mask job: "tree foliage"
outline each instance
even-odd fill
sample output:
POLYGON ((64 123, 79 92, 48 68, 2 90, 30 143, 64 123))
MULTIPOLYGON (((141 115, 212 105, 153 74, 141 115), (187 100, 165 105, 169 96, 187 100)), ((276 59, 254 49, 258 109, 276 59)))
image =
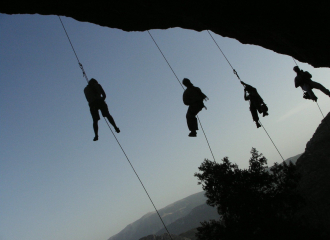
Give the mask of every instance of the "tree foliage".
POLYGON ((201 173, 195 173, 196 176, 206 193, 207 200, 207 204, 211 206, 216 207, 221 217, 218 221, 214 220, 202 223, 202 226, 198 228, 197 236, 199 240, 226 239, 268 239, 277 239, 284 236, 284 238, 301 235, 298 224, 295 223, 293 219, 295 213, 304 203, 303 199, 298 193, 296 189, 300 177, 297 172, 295 166, 291 163, 276 164, 269 169, 267 166, 267 159, 254 148, 252 148, 248 169, 239 169, 237 165, 229 161, 228 157, 223 158, 221 163, 216 163, 206 159, 199 168, 201 173))

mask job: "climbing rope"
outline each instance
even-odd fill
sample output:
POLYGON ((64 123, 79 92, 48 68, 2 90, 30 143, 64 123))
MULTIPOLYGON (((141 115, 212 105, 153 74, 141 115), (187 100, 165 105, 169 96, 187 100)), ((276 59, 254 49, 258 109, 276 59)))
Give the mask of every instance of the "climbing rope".
POLYGON ((104 116, 105 121, 107 124, 109 128, 117 142, 125 156, 130 165, 134 172, 140 182, 148 197, 161 221, 165 229, 171 238, 173 240, 173 239, 168 230, 164 222, 157 209, 148 192, 139 176, 136 171, 128 157, 126 153, 121 145, 119 141, 112 130, 109 123, 108 122, 104 116))
MULTIPOLYGON (((160 48, 151 34, 149 30, 147 30, 148 33, 155 44, 163 57, 167 63, 169 67, 173 73, 177 80, 181 86, 184 91, 184 88, 182 84, 176 74, 171 66, 163 53, 160 48)), ((213 152, 211 148, 205 132, 203 128, 200 120, 197 114, 197 118, 200 125, 202 129, 203 133, 208 145, 210 151, 213 158, 214 162, 216 162, 214 157, 213 152)))
POLYGON ((77 59, 79 66, 82 71, 83 75, 85 78, 88 84, 88 78, 83 67, 83 66, 80 61, 78 57, 71 41, 64 25, 59 15, 58 17, 59 19, 65 32, 67 37, 69 41, 73 51, 77 59))
POLYGON ((318 103, 316 102, 317 105, 324 119, 324 115, 323 112, 322 112, 320 107, 318 103))
MULTIPOLYGON (((172 240, 174 240, 168 230, 162 218, 157 209, 148 192, 143 183, 132 164, 123 148, 111 128, 108 122, 104 116, 104 119, 106 123, 114 137, 125 156, 130 165, 138 179, 147 195, 155 210, 165 229, 169 235, 172 240)), ((61 16, 58 16, 60 20, 67 37, 71 45, 73 51, 76 57, 80 67, 83 72, 83 75, 87 81, 88 84, 88 79, 86 74, 81 63, 80 62, 78 57, 75 51, 68 34, 60 17, 61 16)))
POLYGON ((297 67, 298 66, 299 67, 295 59, 292 57, 293 60, 297 67))
MULTIPOLYGON (((237 76, 238 80, 240 80, 242 82, 237 72, 233 67, 224 53, 211 34, 209 30, 207 30, 208 33, 220 51, 225 58, 228 63, 232 69, 234 74, 237 76)), ((271 141, 279 154, 283 161, 284 161, 284 159, 279 151, 277 147, 268 133, 265 128, 261 123, 260 120, 259 122, 268 136, 271 141)))
POLYGON ((176 74, 171 66, 163 53, 153 37, 149 31, 148 29, 147 31, 148 33, 157 47, 160 52, 167 63, 172 72, 175 76, 178 82, 181 86, 184 91, 184 89, 183 85, 180 81, 176 74))
POLYGON ((225 58, 228 63, 232 69, 234 74, 237 76, 238 80, 242 81, 241 80, 237 72, 233 67, 229 61, 226 56, 221 49, 213 37, 209 31, 208 29, 207 31, 208 33, 213 40, 216 45, 222 54, 225 58))
POLYGON ((263 128, 271 141, 279 154, 281 157, 284 162, 284 159, 280 152, 279 151, 272 139, 268 133, 263 125, 259 119, 259 123, 263 128))

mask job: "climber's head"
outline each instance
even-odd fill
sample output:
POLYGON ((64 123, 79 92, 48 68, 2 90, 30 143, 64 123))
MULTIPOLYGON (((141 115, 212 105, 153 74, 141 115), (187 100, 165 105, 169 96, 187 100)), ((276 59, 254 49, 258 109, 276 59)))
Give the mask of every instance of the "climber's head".
POLYGON ((189 86, 193 86, 193 85, 188 78, 184 78, 182 82, 184 86, 189 87, 189 86))

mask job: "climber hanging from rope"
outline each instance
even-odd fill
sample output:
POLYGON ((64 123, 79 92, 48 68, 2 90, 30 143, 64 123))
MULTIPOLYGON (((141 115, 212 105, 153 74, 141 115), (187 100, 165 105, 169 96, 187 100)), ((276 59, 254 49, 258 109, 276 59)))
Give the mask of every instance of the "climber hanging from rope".
POLYGON ((253 120, 254 121, 255 121, 257 128, 261 127, 260 123, 259 122, 258 111, 260 114, 263 113, 263 117, 267 116, 268 114, 268 108, 259 94, 258 95, 257 89, 247 84, 242 81, 240 81, 241 83, 244 87, 244 98, 246 101, 250 100, 250 109, 253 120))
POLYGON ((301 87, 304 92, 304 93, 303 97, 306 99, 310 99, 316 102, 317 100, 317 98, 313 92, 312 89, 314 89, 314 88, 319 90, 330 97, 330 91, 324 87, 324 86, 319 83, 315 82, 311 80, 312 76, 308 71, 304 71, 302 70, 297 66, 296 65, 293 69, 297 74, 297 75, 294 80, 296 88, 301 87))
POLYGON ((115 129, 115 131, 119 134, 120 130, 116 125, 113 118, 112 117, 109 112, 108 107, 105 101, 106 95, 101 85, 93 78, 92 77, 89 81, 87 86, 85 87, 84 92, 86 98, 89 104, 90 110, 93 120, 93 127, 95 135, 93 141, 97 141, 98 139, 98 121, 100 120, 100 116, 98 111, 100 110, 104 118, 105 116, 115 129))
POLYGON ((196 87, 191 83, 189 79, 185 78, 184 78, 182 82, 183 85, 187 87, 183 94, 183 100, 184 104, 189 106, 186 116, 188 128, 191 131, 188 136, 191 137, 195 137, 197 136, 198 124, 196 116, 204 107, 206 108, 203 102, 204 100, 208 100, 208 97, 202 92, 200 88, 196 87))

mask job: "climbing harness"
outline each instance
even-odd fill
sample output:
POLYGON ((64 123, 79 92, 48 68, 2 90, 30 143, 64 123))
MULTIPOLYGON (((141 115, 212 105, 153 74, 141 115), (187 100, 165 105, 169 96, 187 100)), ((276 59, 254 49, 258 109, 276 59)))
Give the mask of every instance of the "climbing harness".
MULTIPOLYGON (((241 83, 242 83, 242 81, 239 76, 237 72, 233 67, 229 61, 226 56, 223 52, 218 44, 211 34, 209 30, 207 30, 208 33, 220 51, 230 66, 232 68, 233 72, 241 83)), ((279 151, 277 147, 268 133, 263 125, 260 120, 258 122, 263 128, 271 141, 279 154, 283 161, 284 161, 284 159, 280 152, 279 151)))
MULTIPOLYGON (((151 34, 149 30, 147 30, 148 33, 155 44, 163 57, 167 63, 169 67, 175 76, 177 80, 181 86, 184 91, 184 89, 183 85, 180 81, 176 74, 171 66, 163 53, 160 48, 151 34)), ((213 154, 213 152, 211 148, 205 132, 202 125, 200 120, 197 114, 197 118, 203 132, 204 136, 206 140, 210 151, 214 161, 216 164, 215 158, 213 154)))
MULTIPOLYGON (((167 232, 172 240, 174 240, 168 230, 161 216, 158 211, 149 194, 143 183, 132 164, 123 148, 111 128, 108 122, 104 116, 104 119, 114 137, 125 156, 131 167, 138 179, 147 195, 154 208, 164 227, 167 232)), ((79 66, 80 67, 87 82, 88 84, 88 79, 85 71, 82 64, 81 64, 73 46, 70 39, 68 34, 62 21, 59 15, 58 17, 59 19, 65 32, 68 39, 71 45, 73 51, 77 59, 79 66)))

